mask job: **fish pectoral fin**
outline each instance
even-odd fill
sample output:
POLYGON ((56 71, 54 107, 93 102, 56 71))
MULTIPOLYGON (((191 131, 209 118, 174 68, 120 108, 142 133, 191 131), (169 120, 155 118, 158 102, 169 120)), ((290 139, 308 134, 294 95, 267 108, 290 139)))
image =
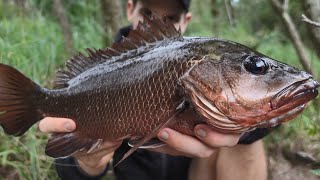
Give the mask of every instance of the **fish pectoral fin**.
POLYGON ((87 138, 83 138, 79 136, 78 136, 76 132, 72 132, 74 133, 55 133, 50 137, 46 146, 46 148, 45 153, 49 156, 55 158, 64 158, 69 156, 82 149, 91 149, 88 151, 92 151, 92 148, 98 147, 101 142, 101 140, 95 140, 87 138))
POLYGON ((140 147, 151 140, 151 139, 155 137, 158 132, 165 127, 166 127, 170 124, 174 122, 177 118, 176 117, 185 110, 187 106, 187 102, 185 101, 184 101, 180 103, 175 110, 175 112, 168 120, 161 123, 148 134, 144 137, 139 140, 141 141, 137 141, 131 149, 126 153, 125 154, 122 158, 115 166, 115 167, 130 155, 140 147))
MULTIPOLYGON (((167 144, 157 138, 152 138, 152 139, 140 146, 139 149, 143 149, 154 148, 160 147, 165 145, 167 144)), ((139 138, 135 139, 130 139, 130 142, 129 140, 128 144, 130 147, 134 147, 138 142, 139 144, 139 140, 140 142, 142 138, 139 138)))

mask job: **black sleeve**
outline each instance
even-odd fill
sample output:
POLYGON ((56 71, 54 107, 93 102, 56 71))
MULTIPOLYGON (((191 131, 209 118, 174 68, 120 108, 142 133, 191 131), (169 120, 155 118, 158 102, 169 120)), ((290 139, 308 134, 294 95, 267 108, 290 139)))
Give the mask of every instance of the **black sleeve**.
POLYGON ((278 128, 280 125, 277 126, 272 128, 258 128, 252 131, 244 133, 240 138, 239 142, 237 143, 240 144, 251 144, 256 141, 261 139, 266 136, 273 130, 276 128, 278 128))
MULTIPOLYGON (((191 163, 192 159, 187 157, 177 156, 173 156, 144 149, 138 149, 117 166, 113 169, 117 180, 188 180, 188 175, 189 167, 191 163)), ((131 147, 127 146, 127 141, 124 141, 120 147, 116 150, 113 159, 116 164, 131 147)))
POLYGON ((125 27, 124 27, 119 30, 115 36, 114 41, 115 42, 119 42, 121 41, 123 37, 127 37, 128 36, 130 31, 132 28, 132 26, 130 25, 125 27))
POLYGON ((57 173, 60 178, 60 179, 65 180, 75 179, 80 180, 99 180, 106 175, 108 168, 105 169, 104 172, 97 176, 91 176, 82 171, 79 165, 73 157, 67 157, 69 158, 59 159, 55 160, 55 165, 57 173))

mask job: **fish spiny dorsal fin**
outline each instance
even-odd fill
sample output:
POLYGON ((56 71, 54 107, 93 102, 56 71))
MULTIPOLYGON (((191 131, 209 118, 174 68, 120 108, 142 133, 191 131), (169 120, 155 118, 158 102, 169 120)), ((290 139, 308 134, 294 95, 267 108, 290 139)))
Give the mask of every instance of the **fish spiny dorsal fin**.
POLYGON ((140 20, 136 29, 130 31, 128 37, 124 37, 121 42, 117 43, 117 42, 112 45, 112 49, 115 51, 123 53, 131 50, 136 49, 139 47, 144 46, 148 43, 152 43, 157 41, 161 41, 165 39, 174 38, 181 38, 181 34, 180 30, 176 30, 173 24, 166 18, 162 18, 156 14, 152 15, 154 16, 148 17, 147 15, 143 15, 144 19, 142 23, 140 20))
POLYGON ((60 88, 67 87, 68 85, 68 81, 77 76, 83 72, 99 63, 104 61, 104 59, 106 59, 101 50, 98 50, 86 49, 88 56, 86 56, 82 53, 80 53, 72 57, 68 60, 66 64, 66 68, 57 72, 55 83, 55 88, 60 88))
POLYGON ((139 23, 136 29, 130 31, 128 37, 123 37, 122 42, 115 42, 110 48, 95 50, 97 49, 86 49, 88 55, 86 57, 84 54, 80 53, 72 57, 66 64, 66 69, 57 71, 57 74, 55 84, 55 88, 63 88, 69 86, 68 82, 75 77, 87 70, 101 63, 109 60, 113 57, 120 56, 120 55, 129 51, 138 49, 140 47, 145 46, 148 44, 167 39, 174 38, 182 38, 180 30, 176 30, 173 24, 166 18, 162 18, 154 13, 151 17, 144 15, 144 21, 139 23))

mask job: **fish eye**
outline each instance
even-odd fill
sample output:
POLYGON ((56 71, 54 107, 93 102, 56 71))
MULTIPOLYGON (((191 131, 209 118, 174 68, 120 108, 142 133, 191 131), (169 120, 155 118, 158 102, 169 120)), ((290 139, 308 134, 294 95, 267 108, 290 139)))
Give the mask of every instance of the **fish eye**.
POLYGON ((269 66, 267 62, 263 59, 257 56, 245 56, 244 65, 245 69, 249 72, 256 75, 262 75, 266 73, 269 68, 269 66))

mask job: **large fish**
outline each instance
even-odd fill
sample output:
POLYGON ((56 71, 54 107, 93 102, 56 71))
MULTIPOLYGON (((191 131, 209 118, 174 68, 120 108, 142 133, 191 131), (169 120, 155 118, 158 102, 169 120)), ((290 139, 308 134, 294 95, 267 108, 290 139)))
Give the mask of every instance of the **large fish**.
POLYGON ((131 139, 130 143, 134 146, 125 156, 126 157, 137 148, 148 143, 162 127, 169 127, 186 134, 193 135, 193 128, 196 124, 205 123, 221 133, 240 133, 253 130, 258 127, 272 127, 285 121, 292 119, 302 112, 307 102, 315 98, 319 92, 315 89, 320 85, 308 73, 260 54, 243 45, 230 41, 213 38, 189 37, 182 37, 172 24, 158 18, 151 19, 145 18, 144 23, 140 23, 137 30, 132 30, 127 38, 120 43, 116 43, 110 48, 103 50, 88 50, 88 56, 79 54, 71 58, 66 69, 57 73, 56 89, 50 90, 41 87, 10 66, 0 64, 0 124, 7 134, 18 136, 22 135, 35 123, 46 116, 57 117, 66 117, 75 120, 77 128, 73 133, 56 133, 49 139, 46 149, 48 155, 54 157, 65 157, 84 148, 90 152, 104 141, 112 140, 131 139))

